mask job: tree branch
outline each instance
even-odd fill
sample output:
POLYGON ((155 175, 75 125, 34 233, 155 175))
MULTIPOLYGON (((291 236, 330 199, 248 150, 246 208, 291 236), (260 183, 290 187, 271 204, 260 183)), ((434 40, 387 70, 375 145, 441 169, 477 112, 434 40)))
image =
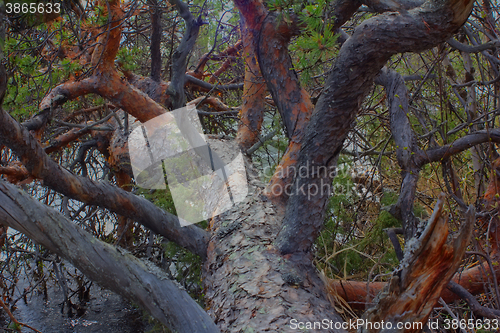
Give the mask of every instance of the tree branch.
POLYGON ((186 25, 186 30, 179 45, 172 55, 172 65, 171 70, 172 74, 171 83, 167 91, 167 92, 172 98, 172 105, 174 109, 182 107, 185 105, 184 85, 186 80, 186 75, 187 57, 194 45, 198 36, 200 26, 202 25, 201 18, 195 20, 192 15, 187 4, 186 4, 180 0, 170 0, 171 3, 176 6, 179 14, 184 20, 186 25))
POLYGON ((463 44, 459 42, 453 38, 451 38, 446 41, 449 45, 458 50, 467 53, 476 53, 484 51, 488 49, 494 49, 500 47, 500 40, 493 40, 483 44, 473 46, 469 45, 463 44))
POLYGON ((164 273, 157 267, 142 261, 123 250, 119 250, 112 246, 95 238, 55 210, 43 205, 12 185, 0 180, 0 221, 4 224, 16 229, 46 248, 69 261, 89 278, 102 286, 119 294, 144 308, 154 317, 174 331, 190 333, 195 332, 219 332, 212 320, 192 298, 174 282, 168 279, 164 273))
POLYGON ((71 198, 90 204, 106 208, 116 213, 133 219, 159 234, 199 255, 203 258, 206 256, 206 249, 209 233, 193 225, 181 228, 177 217, 164 211, 145 199, 134 195, 115 187, 108 183, 96 182, 84 177, 77 176, 63 168, 48 156, 38 142, 31 134, 4 111, 0 108, 0 143, 10 148, 18 155, 25 166, 32 175, 43 180, 44 185, 71 198))
POLYGON ((150 0, 150 7, 152 11, 151 16, 151 22, 152 28, 150 49, 151 53, 151 77, 154 81, 159 82, 161 81, 161 71, 162 63, 160 45, 161 47, 161 35, 162 31, 161 18, 161 10, 157 0, 150 0))
POLYGON ((466 150, 474 146, 482 143, 493 142, 500 143, 500 129, 492 129, 490 130, 482 130, 474 132, 458 139, 452 143, 441 147, 428 149, 428 150, 420 152, 418 158, 418 165, 421 167, 428 163, 441 161, 451 156, 466 150))
POLYGON ((335 20, 333 30, 334 32, 347 22, 363 3, 361 0, 336 0, 333 6, 332 16, 333 16, 335 20))
POLYGON ((234 90, 239 90, 243 88, 244 84, 240 83, 224 85, 212 84, 208 82, 198 79, 188 74, 185 75, 186 81, 186 83, 190 83, 204 89, 204 90, 209 91, 221 91, 219 92, 234 90))
POLYGON ((392 209, 391 213, 402 221, 405 240, 408 241, 413 237, 418 221, 413 213, 413 206, 420 169, 416 163, 415 154, 419 154, 420 150, 417 145, 415 135, 408 118, 408 92, 403 77, 395 71, 383 68, 380 75, 377 77, 376 82, 381 84, 385 87, 390 116, 391 132, 396 145, 396 150, 397 160, 401 170, 402 183, 400 192, 397 203, 395 205, 396 209, 392 209))
POLYGON ((390 11, 394 12, 399 11, 404 11, 419 7, 426 1, 422 0, 401 0, 397 1, 393 0, 363 0, 362 2, 372 10, 378 13, 382 13, 390 11))
POLYGON ((455 31, 464 23, 472 10, 473 0, 427 1, 422 7, 410 11, 404 15, 391 13, 381 14, 367 20, 357 27, 352 35, 342 46, 322 94, 319 99, 305 133, 297 166, 299 171, 301 167, 307 169, 308 177, 298 177, 291 191, 292 195, 288 201, 285 218, 275 244, 282 253, 289 253, 299 251, 308 251, 319 233, 324 221, 324 213, 330 193, 330 186, 336 161, 355 118, 358 110, 365 96, 370 90, 376 76, 392 55, 405 52, 419 52, 432 47, 450 38, 455 31))
POLYGON ((245 73, 240 122, 238 128, 236 139, 242 150, 246 151, 257 142, 263 120, 265 108, 265 102, 266 84, 261 72, 258 62, 256 52, 258 45, 258 41, 255 35, 251 34, 243 17, 240 14, 240 28, 242 36, 243 50, 245 65, 245 73))

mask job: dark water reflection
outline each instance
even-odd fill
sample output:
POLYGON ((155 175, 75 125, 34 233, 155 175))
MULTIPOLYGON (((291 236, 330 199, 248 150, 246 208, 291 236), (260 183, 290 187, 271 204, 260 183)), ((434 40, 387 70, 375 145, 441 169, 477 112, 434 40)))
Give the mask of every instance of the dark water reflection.
MULTIPOLYGON (((63 294, 58 286, 52 284, 48 289, 48 300, 46 301, 43 295, 35 292, 27 298, 28 304, 21 300, 17 303, 17 308, 13 313, 17 320, 33 327, 44 333, 50 333, 54 332, 61 333, 133 333, 146 332, 152 329, 152 324, 149 324, 142 311, 133 306, 119 296, 111 292, 104 290, 97 286, 92 286, 90 293, 90 300, 86 305, 86 311, 81 317, 77 317, 75 313, 72 317, 68 316, 67 306, 62 314, 61 307, 64 299, 63 294)), ((32 332, 28 328, 23 328, 23 332, 32 332)))

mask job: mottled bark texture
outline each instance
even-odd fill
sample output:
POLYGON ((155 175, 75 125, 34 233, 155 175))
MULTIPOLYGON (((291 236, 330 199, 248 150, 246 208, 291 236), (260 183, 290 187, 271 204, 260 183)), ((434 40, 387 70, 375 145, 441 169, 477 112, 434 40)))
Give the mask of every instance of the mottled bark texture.
MULTIPOLYGON (((312 263, 311 257, 293 256, 282 257, 272 244, 279 229, 279 224, 282 217, 276 212, 276 208, 271 202, 262 200, 260 195, 264 185, 253 188, 254 194, 228 212, 213 220, 212 233, 204 269, 204 282, 208 312, 222 332, 291 332, 290 320, 295 319, 299 321, 317 321, 328 319, 335 323, 342 321, 325 297, 323 286, 312 263)), ((334 329, 327 332, 336 332, 334 329)))
MULTIPOLYGON (((264 187, 251 179, 251 193, 244 202, 211 221, 209 242, 206 248, 206 232, 193 226, 180 229, 176 220, 149 202, 108 184, 94 182, 82 177, 77 177, 50 160, 32 136, 4 112, 0 113, 0 140, 19 155, 30 173, 42 179, 45 185, 72 198, 109 209, 143 223, 156 232, 207 258, 203 268, 205 290, 208 312, 222 331, 289 331, 291 318, 301 321, 341 320, 330 303, 313 264, 310 249, 322 226, 325 207, 330 194, 329 189, 337 156, 364 97, 387 60, 395 53, 426 50, 449 38, 465 21, 472 7, 473 0, 429 1, 422 7, 400 13, 392 12, 370 18, 357 27, 351 37, 343 44, 323 92, 310 119, 313 108, 308 95, 300 86, 287 51, 287 44, 290 37, 297 32, 296 27, 276 23, 276 16, 270 14, 259 0, 234 0, 245 20, 248 32, 258 43, 256 51, 261 72, 280 112, 291 143, 281 167, 307 170, 307 176, 296 178, 290 199, 277 202, 282 206, 287 204, 286 215, 262 195, 264 187)), ((94 53, 93 62, 98 67, 92 77, 81 81, 66 83, 56 88, 44 99, 41 109, 48 110, 78 96, 94 91, 143 122, 167 112, 159 103, 120 78, 112 64, 120 42, 121 16, 119 1, 111 1, 110 23, 94 53)), ((196 38, 200 23, 191 16, 186 5, 177 0, 172 0, 187 23, 187 32, 174 57, 175 71, 172 82, 166 88, 174 108, 184 105, 184 85, 186 81, 208 84, 185 74, 186 57, 196 38)), ((340 0, 333 3, 337 29, 359 8, 362 2, 340 0)), ((413 277, 412 266, 402 270, 398 281, 402 297, 392 301, 407 302, 404 291, 413 288, 423 281, 413 277)), ((446 251, 448 262, 435 272, 444 272, 448 280, 454 272, 459 255, 442 242, 436 242, 446 251)), ((432 240, 442 240, 443 222, 437 218, 436 223, 425 232, 419 244, 432 245, 432 240)), ((428 262, 410 255, 407 260, 412 262, 417 270, 425 268, 428 262)), ((427 290, 434 298, 442 286, 427 290)), ((286 174, 283 184, 290 185, 293 178, 286 174)), ((428 308, 432 300, 414 305, 428 308)), ((170 303, 169 307, 182 307, 180 303, 170 303)), ((40 233, 40 242, 50 236, 40 233)), ((107 263, 114 268, 119 261, 107 263)), ((115 284, 123 284, 117 275, 115 284)), ((435 278, 431 271, 426 277, 435 278)), ((64 249, 52 246, 55 251, 64 249)), ((55 230, 56 235, 65 231, 55 230)))

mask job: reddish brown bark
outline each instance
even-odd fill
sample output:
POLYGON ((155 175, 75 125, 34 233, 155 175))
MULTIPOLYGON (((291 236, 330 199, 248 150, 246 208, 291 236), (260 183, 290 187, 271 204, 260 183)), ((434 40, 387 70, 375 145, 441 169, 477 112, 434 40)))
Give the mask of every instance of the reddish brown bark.
POLYGON ((244 19, 241 28, 243 47, 243 52, 245 64, 245 73, 242 103, 240 114, 240 122, 236 139, 243 151, 247 151, 251 147, 257 142, 260 133, 265 107, 265 93, 266 91, 265 82, 262 76, 255 51, 257 47, 257 42, 254 35, 250 34, 244 19))
MULTIPOLYGON (((388 284, 385 282, 372 282, 368 283, 360 281, 348 281, 333 279, 327 279, 327 290, 333 296, 338 296, 345 300, 351 308, 358 310, 363 310, 373 305, 373 300, 383 289, 388 284)), ((493 281, 491 270, 487 264, 483 263, 479 265, 456 274, 451 281, 455 282, 465 288, 471 295, 478 295, 488 291, 488 284, 493 281)), ((450 303, 461 298, 445 287, 441 292, 440 296, 445 302, 450 303)), ((494 252, 489 255, 494 263, 499 262, 500 256, 498 252, 494 252)), ((496 276, 500 276, 500 268, 498 264, 493 264, 494 270, 496 276)))
MULTIPOLYGON (((205 77, 211 75, 205 72, 205 67, 210 59, 211 60, 219 61, 225 58, 236 55, 243 45, 241 40, 238 40, 234 45, 229 47, 220 53, 218 54, 205 53, 198 62, 198 64, 194 70, 186 73, 196 78, 201 80, 205 77)), ((208 83, 213 83, 217 80, 218 76, 217 77, 215 73, 209 77, 208 83)), ((229 61, 231 64, 231 59, 227 59, 222 66, 225 66, 225 63, 229 61)), ((219 76, 221 72, 220 71, 219 76)))
POLYGON ((86 129, 74 128, 67 132, 61 135, 60 135, 53 140, 52 141, 50 145, 45 148, 45 153, 49 154, 56 151, 60 149, 81 137, 86 134, 90 131, 90 129, 86 129))
POLYGON ((276 22, 276 15, 269 14, 261 2, 257 1, 241 2, 235 0, 249 30, 241 32, 249 34, 253 40, 258 40, 258 44, 254 45, 258 58, 260 69, 283 120, 285 127, 286 135, 291 140, 287 149, 266 189, 266 194, 274 203, 283 209, 288 198, 287 189, 294 178, 298 154, 300 150, 305 128, 308 123, 313 107, 309 94, 300 86, 299 78, 293 69, 293 65, 287 50, 289 41, 292 36, 298 33, 296 25, 289 25, 283 22, 276 22))
POLYGON ((190 105, 198 106, 207 105, 208 105, 214 109, 216 111, 222 112, 223 111, 227 111, 231 110, 231 108, 225 104, 219 99, 215 97, 209 97, 201 96, 187 103, 190 105))
MULTIPOLYGON (((133 221, 125 216, 119 216, 118 220, 117 231, 118 244, 126 248, 132 245, 134 240, 133 225, 133 221)), ((128 192, 130 192, 132 188, 132 179, 129 174, 123 171, 115 172, 116 185, 128 192)))
POLYGON ((118 0, 113 0, 108 3, 109 9, 109 23, 104 28, 92 55, 92 64, 96 67, 95 71, 91 77, 80 81, 70 81, 62 84, 53 89, 41 102, 40 109, 45 110, 63 103, 68 100, 91 93, 96 93, 109 100, 116 106, 124 110, 142 122, 145 122, 166 112, 164 108, 155 102, 149 97, 123 80, 115 69, 114 60, 118 51, 120 43, 122 26, 123 11, 118 0))
POLYGON ((5 177, 10 183, 17 184, 23 181, 28 180, 32 180, 31 176, 24 166, 17 162, 16 162, 6 166, 0 166, 0 175, 4 175, 5 177))

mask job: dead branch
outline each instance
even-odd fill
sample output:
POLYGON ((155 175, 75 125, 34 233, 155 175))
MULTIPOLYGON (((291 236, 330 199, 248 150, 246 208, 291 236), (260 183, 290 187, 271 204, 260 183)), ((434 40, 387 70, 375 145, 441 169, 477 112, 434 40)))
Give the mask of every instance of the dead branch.
POLYGON ((385 331, 400 332, 416 332, 421 330, 414 328, 408 329, 396 329, 398 323, 410 323, 421 322, 423 327, 439 297, 459 266, 467 245, 471 236, 475 220, 475 210, 471 205, 465 216, 465 220, 457 236, 452 242, 448 242, 448 228, 447 219, 442 217, 444 201, 444 194, 440 195, 434 211, 425 228, 407 244, 403 260, 382 292, 378 295, 374 306, 366 311, 363 316, 366 321, 392 323, 392 330, 377 329, 363 327, 360 332, 381 332, 385 331))

